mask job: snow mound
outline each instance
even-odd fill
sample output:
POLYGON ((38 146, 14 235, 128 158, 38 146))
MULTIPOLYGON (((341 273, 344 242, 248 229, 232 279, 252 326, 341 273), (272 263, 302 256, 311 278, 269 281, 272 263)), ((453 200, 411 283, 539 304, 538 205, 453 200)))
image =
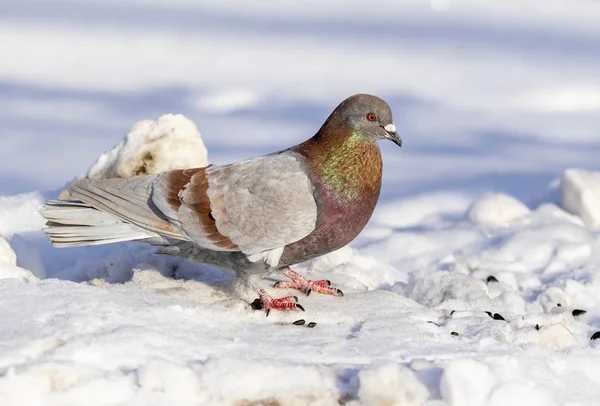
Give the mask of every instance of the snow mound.
POLYGON ((0 263, 2 263, 14 266, 16 265, 16 255, 7 240, 0 236, 0 263))
MULTIPOLYGON (((183 115, 166 114, 155 120, 142 120, 134 124, 126 136, 115 146, 101 155, 82 178, 117 178, 156 173, 169 170, 208 166, 207 150, 200 134, 194 123, 183 115)), ((63 192, 59 198, 68 198, 68 193, 63 192)))
POLYGON ((600 228, 600 172, 594 171, 588 171, 581 169, 570 169, 565 171, 562 177, 560 190, 562 207, 568 211, 580 217, 588 227, 596 229, 600 228))
POLYGON ((0 280, 11 279, 16 279, 25 282, 34 282, 39 280, 32 272, 26 269, 20 267, 7 264, 3 263, 0 263, 0 280))
POLYGON ((484 196, 472 205, 468 212, 468 216, 470 220, 477 224, 483 224, 499 226, 505 226, 525 217, 531 213, 530 209, 521 202, 513 197, 505 194, 497 193, 491 193, 484 196))
POLYGON ((125 177, 154 173, 170 170, 204 166, 208 165, 207 151, 200 134, 194 123, 182 115, 165 114, 156 120, 142 120, 133 125, 129 132, 121 142, 108 151, 102 154, 86 173, 85 178, 102 178, 125 177))
POLYGON ((539 329, 539 338, 540 344, 544 345, 552 349, 561 349, 571 347, 577 344, 577 340, 569 330, 564 326, 560 324, 553 324, 555 325, 544 326, 539 329))
POLYGON ((358 394, 362 405, 395 405, 416 406, 424 404, 429 396, 429 392, 425 385, 422 384, 411 370, 403 366, 392 363, 387 363, 370 367, 360 372, 358 377, 359 383, 359 389, 358 394))
POLYGON ((20 279, 29 282, 35 281, 38 279, 30 271, 17 266, 17 256, 7 240, 0 236, 0 280, 7 279, 20 279))
POLYGON ((475 360, 465 359, 460 359, 449 362, 444 371, 440 384, 440 388, 443 399, 447 401, 450 406, 468 406, 484 405, 497 382, 497 378, 488 365, 475 360))

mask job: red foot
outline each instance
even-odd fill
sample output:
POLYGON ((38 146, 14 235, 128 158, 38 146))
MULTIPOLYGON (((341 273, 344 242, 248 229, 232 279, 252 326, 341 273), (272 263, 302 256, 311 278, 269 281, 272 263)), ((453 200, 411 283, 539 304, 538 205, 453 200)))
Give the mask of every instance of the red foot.
POLYGON ((304 309, 301 305, 297 303, 298 299, 296 296, 288 296, 281 298, 274 298, 267 293, 264 289, 258 289, 259 298, 254 300, 252 307, 257 310, 264 309, 267 317, 269 314, 271 309, 286 311, 293 310, 299 310, 304 311, 304 309))
POLYGON ((331 282, 327 280, 310 281, 289 268, 282 273, 289 277, 294 282, 279 282, 275 283, 274 287, 279 288, 288 288, 300 290, 308 296, 312 291, 319 293, 337 296, 343 296, 343 292, 339 289, 330 286, 331 282))

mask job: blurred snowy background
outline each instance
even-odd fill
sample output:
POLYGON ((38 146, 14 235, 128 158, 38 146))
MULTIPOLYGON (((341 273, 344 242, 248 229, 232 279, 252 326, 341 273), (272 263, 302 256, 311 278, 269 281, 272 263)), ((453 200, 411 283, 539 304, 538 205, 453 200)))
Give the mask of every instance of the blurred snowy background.
MULTIPOLYGON (((597 346, 590 338, 600 327, 600 235, 556 205, 559 194, 558 178, 571 166, 600 171, 600 2, 589 0, 469 1, 453 0, 341 1, 141 0, 0 0, 0 232, 16 252, 16 259, 0 238, 0 302, 5 311, 0 316, 0 403, 4 405, 320 404, 491 405, 598 405, 597 346), (383 142, 384 180, 381 202, 370 224, 354 245, 299 269, 330 278, 348 294, 344 298, 304 297, 307 321, 319 322, 314 330, 290 326, 298 314, 263 316, 222 292, 225 276, 191 264, 153 256, 150 249, 128 244, 73 250, 54 250, 39 229, 43 223, 36 211, 44 197, 55 197, 69 180, 84 173, 100 154, 120 141, 135 121, 181 112, 197 124, 212 163, 226 163, 286 148, 312 136, 335 106, 351 93, 374 93, 390 103, 404 148, 383 142), (489 196, 468 210, 485 192, 503 192, 516 198, 489 196), (506 320, 489 317, 483 311, 499 312, 506 320)), ((575 190, 600 197, 600 183, 574 177, 575 190)))
POLYGON ((0 140, 0 193, 58 189, 71 178, 85 171, 99 153, 117 143, 135 121, 168 113, 183 113, 195 122, 203 136, 212 162, 224 163, 287 147, 312 135, 339 101, 354 93, 365 92, 382 96, 392 105, 397 125, 406 143, 401 152, 385 144, 385 197, 395 197, 445 190, 471 195, 492 189, 530 199, 570 165, 599 169, 600 140, 600 4, 592 1, 473 2, 441 0, 347 2, 142 0, 40 1, 0 1, 0 140))

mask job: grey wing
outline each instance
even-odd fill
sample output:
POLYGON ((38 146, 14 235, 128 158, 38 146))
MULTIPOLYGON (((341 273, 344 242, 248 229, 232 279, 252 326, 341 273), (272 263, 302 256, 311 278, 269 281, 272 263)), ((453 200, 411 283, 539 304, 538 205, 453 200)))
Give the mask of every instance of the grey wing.
POLYGON ((279 154, 266 156, 226 166, 209 167, 206 171, 209 186, 207 192, 211 205, 212 215, 215 219, 217 229, 239 247, 240 251, 246 254, 251 261, 263 260, 272 266, 276 266, 285 246, 306 237, 314 230, 317 218, 317 207, 314 196, 314 187, 307 173, 302 156, 289 152, 279 154))

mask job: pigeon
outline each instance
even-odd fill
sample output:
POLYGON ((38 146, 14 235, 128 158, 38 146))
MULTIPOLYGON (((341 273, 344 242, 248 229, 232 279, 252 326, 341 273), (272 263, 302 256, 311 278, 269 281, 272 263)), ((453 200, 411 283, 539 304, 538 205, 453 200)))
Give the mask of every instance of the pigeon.
POLYGON ((358 93, 346 99, 334 110, 314 136, 296 146, 274 153, 226 165, 209 165, 205 167, 167 171, 155 174, 111 179, 84 179, 76 182, 67 189, 74 200, 48 200, 40 212, 47 220, 46 231, 55 247, 70 247, 104 244, 125 241, 140 241, 159 246, 157 253, 179 256, 189 260, 204 263, 235 274, 234 291, 249 302, 253 297, 252 308, 266 310, 305 310, 296 296, 272 297, 261 285, 261 279, 273 270, 284 275, 291 281, 275 283, 274 288, 295 289, 307 295, 313 292, 343 297, 343 292, 326 280, 312 281, 293 271, 291 266, 329 253, 350 243, 365 227, 377 204, 382 184, 382 158, 378 143, 382 139, 390 140, 401 147, 402 141, 396 130, 389 105, 379 97, 358 93))

